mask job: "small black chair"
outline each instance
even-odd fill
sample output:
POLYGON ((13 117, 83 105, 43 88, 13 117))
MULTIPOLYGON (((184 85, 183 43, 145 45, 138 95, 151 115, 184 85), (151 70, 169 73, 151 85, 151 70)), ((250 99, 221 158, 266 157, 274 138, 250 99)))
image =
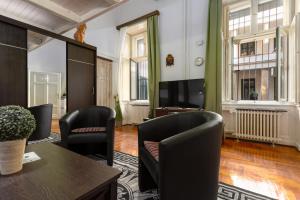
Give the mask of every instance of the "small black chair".
POLYGON ((100 154, 107 160, 107 164, 111 166, 113 165, 114 141, 115 119, 115 111, 110 108, 102 106, 91 106, 91 107, 74 111, 65 115, 59 122, 61 133, 62 145, 67 148, 75 152, 82 154, 100 154))
POLYGON ((141 191, 158 188, 160 200, 184 200, 182 199, 195 200, 201 199, 210 200, 216 200, 218 191, 218 182, 223 118, 216 113, 200 111, 198 112, 189 112, 174 114, 153 119, 138 125, 139 168, 139 187, 141 191))
POLYGON ((36 128, 35 130, 28 139, 28 141, 32 141, 39 140, 49 137, 51 132, 52 114, 53 105, 51 104, 44 104, 46 105, 42 105, 30 107, 28 109, 34 117, 36 121, 36 128))

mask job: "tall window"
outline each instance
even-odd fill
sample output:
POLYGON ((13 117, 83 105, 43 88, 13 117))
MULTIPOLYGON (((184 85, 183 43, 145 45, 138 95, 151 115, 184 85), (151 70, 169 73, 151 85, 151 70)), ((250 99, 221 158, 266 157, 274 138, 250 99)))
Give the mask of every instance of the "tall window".
POLYGON ((274 0, 270 1, 260 1, 258 8, 257 19, 258 31, 262 31, 267 30, 278 27, 278 26, 283 24, 283 4, 282 0, 274 0))
POLYGON ((137 34, 131 36, 131 54, 130 75, 130 99, 133 100, 148 100, 148 69, 147 48, 147 41, 146 32, 145 32, 137 34))
POLYGON ((283 24, 283 0, 260 0, 248 7, 244 5, 241 9, 235 8, 233 11, 229 10, 228 16, 227 39, 228 43, 226 57, 225 82, 227 86, 225 97, 228 100, 258 100, 262 101, 287 100, 287 85, 288 79, 287 74, 287 54, 288 42, 286 34, 280 28, 283 24))
POLYGON ((229 13, 229 32, 230 36, 235 36, 246 33, 250 32, 251 18, 250 12, 250 8, 245 8, 247 9, 244 9, 232 12, 229 13))

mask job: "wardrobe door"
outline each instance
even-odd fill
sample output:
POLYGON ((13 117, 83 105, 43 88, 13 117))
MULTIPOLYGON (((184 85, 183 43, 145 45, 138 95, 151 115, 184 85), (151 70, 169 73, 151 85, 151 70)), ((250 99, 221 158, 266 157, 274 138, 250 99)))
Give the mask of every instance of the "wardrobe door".
POLYGON ((68 43, 67 46, 67 97, 68 95, 67 102, 67 106, 68 112, 73 111, 77 109, 84 108, 92 105, 96 105, 96 87, 95 83, 96 77, 96 66, 95 61, 96 51, 68 43))
POLYGON ((0 106, 7 105, 19 105, 27 108, 27 30, 2 22, 0 22, 0 106))

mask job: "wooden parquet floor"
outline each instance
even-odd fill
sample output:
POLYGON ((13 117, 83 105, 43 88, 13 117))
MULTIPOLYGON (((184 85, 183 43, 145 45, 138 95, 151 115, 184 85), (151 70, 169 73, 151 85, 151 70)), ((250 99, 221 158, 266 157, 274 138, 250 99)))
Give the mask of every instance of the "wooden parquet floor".
MULTIPOLYGON (((297 148, 282 146, 278 145, 274 147, 271 146, 273 145, 242 141, 238 142, 232 139, 226 139, 222 147, 221 154, 220 181, 229 184, 249 190, 271 197, 282 200, 300 200, 300 152, 295 149, 297 148)), ((125 126, 116 129, 115 140, 115 150, 137 156, 138 153, 137 148, 137 130, 135 126, 125 126)), ((53 130, 58 133, 58 128, 54 125, 53 130)))

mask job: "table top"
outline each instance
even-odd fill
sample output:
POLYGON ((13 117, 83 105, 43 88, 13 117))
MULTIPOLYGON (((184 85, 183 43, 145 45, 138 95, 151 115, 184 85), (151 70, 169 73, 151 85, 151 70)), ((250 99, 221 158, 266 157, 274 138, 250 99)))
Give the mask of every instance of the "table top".
POLYGON ((12 175, 6 176, 0 176, 0 199, 31 199, 79 199, 84 198, 99 189, 117 180, 121 173, 120 171, 104 164, 75 153, 51 143, 41 143, 26 146, 26 152, 34 152, 42 159, 34 162, 24 164, 22 171, 12 175))

